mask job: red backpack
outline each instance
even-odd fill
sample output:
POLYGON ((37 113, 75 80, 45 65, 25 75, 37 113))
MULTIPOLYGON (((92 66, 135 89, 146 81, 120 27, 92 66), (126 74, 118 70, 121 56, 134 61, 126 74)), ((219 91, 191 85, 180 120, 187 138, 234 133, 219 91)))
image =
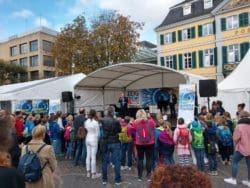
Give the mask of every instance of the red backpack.
POLYGON ((67 126, 64 133, 64 139, 65 141, 69 141, 70 139, 70 135, 71 127, 69 126, 67 126))
POLYGON ((179 133, 178 140, 180 144, 186 146, 188 143, 189 145, 189 132, 188 128, 179 128, 179 133))
POLYGON ((148 122, 148 121, 144 123, 146 124, 142 124, 138 125, 138 126, 136 130, 136 135, 138 139, 139 143, 143 144, 141 145, 146 144, 149 142, 150 142, 151 138, 152 138, 154 133, 149 124, 148 122))

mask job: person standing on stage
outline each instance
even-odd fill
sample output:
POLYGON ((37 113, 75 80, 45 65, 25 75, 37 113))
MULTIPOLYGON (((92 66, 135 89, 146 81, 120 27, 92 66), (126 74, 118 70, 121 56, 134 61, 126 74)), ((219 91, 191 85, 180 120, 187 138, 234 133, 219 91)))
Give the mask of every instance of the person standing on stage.
POLYGON ((175 94, 174 94, 172 90, 169 90, 169 104, 170 108, 171 118, 176 118, 176 115, 175 106, 177 102, 177 98, 175 94))
POLYGON ((118 101, 118 102, 120 106, 120 113, 119 113, 122 118, 123 118, 127 115, 128 107, 128 98, 126 97, 125 96, 123 92, 122 92, 118 101))

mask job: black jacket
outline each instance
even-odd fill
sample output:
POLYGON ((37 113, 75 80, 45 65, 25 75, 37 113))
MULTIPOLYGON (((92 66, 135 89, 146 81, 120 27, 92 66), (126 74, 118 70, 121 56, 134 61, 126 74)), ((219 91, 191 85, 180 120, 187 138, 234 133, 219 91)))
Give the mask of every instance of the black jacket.
POLYGON ((18 171, 14 168, 0 167, 0 187, 3 188, 25 188, 25 183, 23 178, 19 175, 18 171))
POLYGON ((76 135, 80 126, 84 126, 84 124, 86 120, 85 116, 82 114, 80 114, 80 115, 76 117, 73 123, 75 133, 76 135))
POLYGON ((121 127, 119 122, 112 117, 110 116, 106 116, 101 120, 102 126, 103 135, 103 139, 107 141, 107 144, 120 143, 119 139, 119 135, 118 135, 121 131, 121 127))
POLYGON ((250 118, 241 118, 238 122, 238 124, 250 124, 250 118))
POLYGON ((12 139, 13 143, 11 148, 10 148, 9 152, 11 156, 12 162, 12 166, 16 168, 17 168, 19 161, 19 159, 21 155, 21 148, 20 150, 19 145, 16 134, 14 133, 12 133, 12 139))

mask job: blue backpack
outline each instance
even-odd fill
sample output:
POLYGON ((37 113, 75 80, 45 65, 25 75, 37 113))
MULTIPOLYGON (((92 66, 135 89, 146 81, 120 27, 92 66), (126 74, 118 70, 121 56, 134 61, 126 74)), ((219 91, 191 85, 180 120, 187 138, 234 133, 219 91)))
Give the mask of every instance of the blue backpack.
POLYGON ((38 152, 34 152, 28 149, 28 144, 26 147, 26 152, 20 159, 19 165, 18 166, 18 170, 24 178, 25 182, 35 182, 39 180, 42 176, 42 171, 46 165, 47 163, 44 164, 42 168, 41 165, 41 163, 39 157, 38 158, 38 154, 46 145, 47 144, 43 144, 37 151, 38 152))
POLYGON ((227 129, 223 129, 222 131, 221 129, 220 135, 221 141, 223 146, 232 146, 233 142, 232 136, 229 130, 227 129))

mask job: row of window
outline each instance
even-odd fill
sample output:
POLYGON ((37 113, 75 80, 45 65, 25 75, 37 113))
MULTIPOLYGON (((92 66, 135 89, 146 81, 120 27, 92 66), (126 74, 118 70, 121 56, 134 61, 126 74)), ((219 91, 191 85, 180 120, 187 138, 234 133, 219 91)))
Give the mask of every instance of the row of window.
MULTIPOLYGON (((191 12, 191 3, 188 3, 184 5, 183 8, 183 14, 184 16, 187 15, 191 14, 192 10, 191 12)), ((204 0, 204 7, 203 5, 204 9, 208 9, 213 7, 213 0, 204 0)))
MULTIPOLYGON (((50 56, 48 56, 44 55, 43 58, 43 65, 45 66, 54 67, 55 65, 55 63, 52 57, 50 56)), ((12 64, 14 64, 26 67, 28 66, 28 57, 23 57, 25 58, 20 58, 19 61, 16 59, 11 61, 12 64)), ((36 56, 30 56, 29 59, 29 65, 30 67, 34 67, 39 65, 38 60, 38 55, 34 55, 36 56)))
POLYGON ((240 27, 244 27, 249 25, 250 24, 249 19, 250 21, 250 13, 246 12, 238 15, 229 16, 224 18, 221 18, 221 31, 231 30, 232 29, 236 29, 240 27))
MULTIPOLYGON (((245 43, 229 45, 230 46, 223 46, 222 49, 222 56, 223 64, 231 63, 232 64, 236 63, 236 64, 240 62, 240 61, 245 55, 249 49, 249 44, 250 43, 246 42, 245 43)), ((198 51, 199 63, 199 67, 206 67, 217 66, 217 48, 212 48, 214 49, 207 49, 198 51)), ((196 56, 197 56, 196 52, 187 52, 189 53, 179 54, 178 55, 179 70, 196 68, 197 67, 196 62, 196 56)), ((160 60, 161 66, 165 66, 169 68, 176 69, 177 69, 177 55, 169 55, 171 56, 161 57, 160 60)))
MULTIPOLYGON (((19 45, 17 45, 10 47, 10 54, 11 56, 15 56, 19 54, 24 54, 29 52, 33 52, 38 50, 38 40, 33 40, 35 41, 31 41, 28 43, 23 43, 18 46, 19 45)), ((51 50, 52 43, 48 41, 44 40, 42 40, 42 47, 44 51, 46 51, 50 52, 51 50)))
MULTIPOLYGON (((30 76, 31 80, 35 80, 39 79, 39 72, 37 69, 36 71, 32 71, 30 72, 30 76)), ((48 78, 55 77, 55 72, 51 71, 43 71, 44 75, 44 78, 48 78)))

